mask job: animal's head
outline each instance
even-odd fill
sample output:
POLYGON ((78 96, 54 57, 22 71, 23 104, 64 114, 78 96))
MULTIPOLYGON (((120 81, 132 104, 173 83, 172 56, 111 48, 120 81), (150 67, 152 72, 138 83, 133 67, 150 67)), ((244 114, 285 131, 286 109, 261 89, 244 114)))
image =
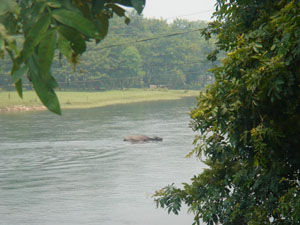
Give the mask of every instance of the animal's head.
POLYGON ((152 138, 154 139, 152 140, 158 141, 162 141, 164 139, 156 136, 152 138))

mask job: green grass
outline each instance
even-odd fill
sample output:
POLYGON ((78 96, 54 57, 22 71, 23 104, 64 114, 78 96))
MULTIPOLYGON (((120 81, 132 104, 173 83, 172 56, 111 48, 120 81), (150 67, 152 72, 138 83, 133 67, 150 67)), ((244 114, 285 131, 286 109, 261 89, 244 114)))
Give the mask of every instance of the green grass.
MULTIPOLYGON (((174 100, 186 97, 191 97, 199 95, 199 91, 195 91, 189 90, 190 91, 178 90, 161 90, 139 89, 130 89, 126 90, 114 90, 102 92, 62 92, 60 91, 56 92, 58 96, 62 109, 89 108, 99 107, 118 104, 125 104, 139 102, 151 101, 170 100, 174 100)), ((0 92, 0 108, 8 108, 22 105, 23 106, 30 108, 42 106, 42 105, 37 95, 32 91, 25 91, 23 99, 19 98, 19 97, 15 91, 10 92, 0 92)))

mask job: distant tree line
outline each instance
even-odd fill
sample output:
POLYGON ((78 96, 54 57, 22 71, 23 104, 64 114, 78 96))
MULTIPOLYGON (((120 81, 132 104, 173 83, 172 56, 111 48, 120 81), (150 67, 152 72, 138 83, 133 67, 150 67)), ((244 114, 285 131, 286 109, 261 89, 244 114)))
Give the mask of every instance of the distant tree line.
MULTIPOLYGON (((93 42, 88 43, 88 51, 79 58, 76 68, 63 57, 58 54, 56 55, 51 69, 53 75, 57 81, 61 90, 101 90, 148 87, 151 85, 159 87, 166 87, 174 89, 199 89, 212 82, 213 78, 212 74, 206 70, 212 67, 212 63, 206 59, 206 55, 214 49, 213 41, 207 42, 200 34, 200 29, 204 28, 208 25, 202 21, 196 21, 192 22, 187 20, 177 19, 170 23, 165 20, 159 19, 148 19, 133 12, 129 16, 131 20, 129 25, 124 24, 124 19, 118 17, 111 19, 109 32, 107 38, 97 45, 93 42)), ((0 88, 4 90, 14 90, 10 77, 11 64, 7 57, 0 61, 0 88)), ((31 82, 25 79, 23 85, 25 89, 32 89, 31 82)))

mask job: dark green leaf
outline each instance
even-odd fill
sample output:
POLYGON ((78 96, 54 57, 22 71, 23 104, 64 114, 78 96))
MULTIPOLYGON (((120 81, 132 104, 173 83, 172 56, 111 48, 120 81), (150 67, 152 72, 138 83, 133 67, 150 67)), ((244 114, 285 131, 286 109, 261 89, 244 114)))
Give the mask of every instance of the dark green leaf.
POLYGON ((38 63, 38 56, 37 54, 33 54, 32 59, 30 61, 26 61, 26 65, 28 66, 29 70, 29 71, 33 72, 39 76, 49 87, 53 89, 57 87, 58 87, 58 83, 56 81, 52 76, 49 70, 48 73, 42 73, 40 69, 40 67, 38 63))
POLYGON ((59 26, 58 29, 59 33, 67 40, 71 43, 70 45, 76 54, 82 54, 86 49, 86 44, 81 34, 75 30, 69 27, 65 26, 59 26))
POLYGON ((12 58, 13 62, 13 64, 11 72, 12 79, 15 84, 16 89, 18 93, 21 98, 23 97, 22 88, 22 82, 21 78, 24 74, 26 72, 26 68, 20 68, 20 67, 23 62, 21 57, 16 57, 18 58, 12 58), (16 77, 13 77, 14 76, 16 77))
POLYGON ((34 56, 33 56, 28 59, 27 64, 27 65, 29 69, 29 75, 31 80, 33 84, 33 86, 37 94, 44 105, 51 111, 57 114, 61 115, 61 111, 59 102, 57 97, 53 89, 54 83, 56 83, 55 79, 49 74, 48 79, 45 80, 38 72, 39 72, 36 60, 34 56))
POLYGON ((93 0, 92 12, 95 14, 97 14, 104 8, 105 0, 95 0, 94 2, 93 0))
POLYGON ((126 17, 125 20, 126 25, 129 25, 130 23, 130 18, 126 17))
POLYGON ((93 22, 82 16, 80 13, 68 10, 62 9, 57 9, 52 12, 52 16, 58 21, 61 23, 71 27, 88 36, 89 37, 97 37, 98 33, 96 28, 93 22))
POLYGON ((25 59, 32 55, 34 48, 34 47, 38 45, 44 34, 47 30, 50 24, 50 16, 47 14, 45 14, 33 25, 25 39, 22 55, 24 58, 25 59))
POLYGON ((38 64, 40 71, 40 72, 43 76, 51 71, 50 70, 56 47, 56 44, 57 34, 55 29, 51 29, 53 30, 48 30, 47 32, 43 37, 38 47, 38 64))
POLYGON ((48 84, 50 88, 54 89, 59 87, 59 86, 56 80, 51 74, 50 71, 47 75, 46 79, 47 79, 46 81, 48 84))
POLYGON ((146 0, 131 0, 132 4, 132 5, 136 10, 139 14, 141 14, 145 6, 146 0))
POLYGON ((86 1, 81 1, 80 4, 78 0, 77 3, 74 4, 80 11, 82 13, 83 17, 84 17, 89 20, 92 20, 93 16, 92 17, 92 13, 90 9, 90 4, 86 1))
POLYGON ((31 21, 29 22, 35 22, 38 17, 44 12, 46 5, 46 3, 44 2, 36 2, 31 9, 30 14, 31 21))
POLYGON ((70 44, 71 44, 71 42, 67 40, 64 36, 60 35, 58 39, 58 48, 61 53, 68 59, 70 59, 72 56, 72 48, 70 44))
POLYGON ((25 74, 28 69, 28 68, 25 64, 24 66, 15 71, 11 74, 11 79, 13 83, 15 83, 19 81, 25 74))
POLYGON ((97 20, 95 22, 97 28, 99 33, 99 38, 100 40, 104 39, 108 32, 109 22, 109 18, 106 14, 102 13, 101 14, 97 16, 97 20))
POLYGON ((23 98, 22 84, 22 80, 20 79, 15 83, 15 87, 19 96, 22 98, 23 98))

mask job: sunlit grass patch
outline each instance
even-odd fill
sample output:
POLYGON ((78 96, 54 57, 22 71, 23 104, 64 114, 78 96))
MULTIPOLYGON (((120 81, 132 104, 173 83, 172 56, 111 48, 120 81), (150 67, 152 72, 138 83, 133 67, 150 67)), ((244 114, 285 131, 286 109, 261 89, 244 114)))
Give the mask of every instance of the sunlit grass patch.
MULTIPOLYGON (((139 102, 151 101, 170 100, 174 100, 179 99, 185 97, 191 97, 199 95, 199 91, 195 91, 173 90, 161 90, 139 89, 129 89, 127 90, 115 90, 100 92, 64 92, 60 91, 56 92, 58 96, 62 109, 88 108, 92 108, 118 104, 125 104, 139 102)), ((24 96, 22 100, 15 91, 9 92, 5 91, 0 93, 0 108, 6 108, 18 106, 35 107, 43 106, 42 105, 37 95, 32 91, 28 91, 24 92, 24 96)))

